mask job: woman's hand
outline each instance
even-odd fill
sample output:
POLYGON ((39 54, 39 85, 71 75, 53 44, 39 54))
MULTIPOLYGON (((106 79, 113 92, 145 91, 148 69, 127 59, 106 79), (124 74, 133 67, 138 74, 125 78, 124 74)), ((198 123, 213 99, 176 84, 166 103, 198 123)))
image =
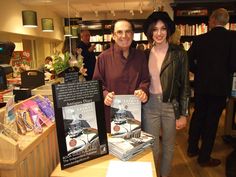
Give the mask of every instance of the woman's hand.
POLYGON ((187 117, 183 116, 180 116, 180 118, 176 120, 176 129, 179 130, 186 127, 187 123, 187 117))
POLYGON ((134 95, 138 97, 141 102, 145 103, 146 102, 148 98, 147 95, 143 90, 139 89, 140 90, 135 90, 134 93, 134 95))
POLYGON ((106 96, 104 100, 104 104, 107 106, 111 106, 115 93, 113 92, 109 92, 106 96))

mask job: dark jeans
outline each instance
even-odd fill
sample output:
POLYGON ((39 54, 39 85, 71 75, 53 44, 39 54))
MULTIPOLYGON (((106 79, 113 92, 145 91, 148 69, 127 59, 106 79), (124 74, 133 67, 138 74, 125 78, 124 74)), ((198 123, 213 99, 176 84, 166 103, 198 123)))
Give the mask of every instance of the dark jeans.
POLYGON ((218 126, 219 120, 226 103, 226 96, 215 96, 200 94, 196 94, 195 97, 195 105, 193 114, 190 122, 189 135, 188 144, 189 142, 188 151, 189 152, 193 153, 199 151, 198 162, 200 163, 207 162, 210 158, 214 143, 218 126), (200 142, 199 142, 201 139, 201 145, 199 149, 200 142))

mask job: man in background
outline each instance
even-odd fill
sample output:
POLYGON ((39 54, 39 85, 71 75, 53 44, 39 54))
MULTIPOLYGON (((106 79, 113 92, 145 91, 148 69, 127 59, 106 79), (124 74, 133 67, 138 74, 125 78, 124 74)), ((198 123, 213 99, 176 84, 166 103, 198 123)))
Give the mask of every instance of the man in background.
POLYGON ((85 76, 85 79, 88 80, 92 80, 94 70, 96 62, 96 59, 94 51, 95 47, 95 45, 91 45, 90 42, 90 32, 87 30, 82 30, 80 34, 81 40, 82 41, 78 42, 77 47, 78 48, 82 49, 81 55, 83 56, 84 68, 88 69, 87 70, 87 76, 85 76))
POLYGON ((190 157, 198 156, 197 160, 200 166, 205 167, 214 167, 220 165, 221 161, 211 157, 219 121, 222 112, 225 107, 227 97, 230 95, 232 85, 232 73, 236 70, 235 51, 233 51, 233 46, 232 33, 225 28, 225 26, 229 21, 229 15, 226 9, 222 8, 218 8, 212 13, 209 19, 209 24, 210 32, 197 36, 193 42, 188 52, 190 71, 194 73, 194 83, 195 105, 190 124, 187 155, 190 157), (201 147, 199 142, 201 138, 201 147))

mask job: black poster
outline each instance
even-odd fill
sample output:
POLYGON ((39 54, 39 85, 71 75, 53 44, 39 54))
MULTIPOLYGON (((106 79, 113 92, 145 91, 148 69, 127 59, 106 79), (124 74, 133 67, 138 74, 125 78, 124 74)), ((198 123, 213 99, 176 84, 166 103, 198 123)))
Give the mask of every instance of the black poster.
POLYGON ((72 82, 77 82, 79 79, 79 73, 77 72, 68 72, 70 73, 65 73, 64 80, 65 83, 72 82))
POLYGON ((107 134, 106 133, 104 113, 102 90, 101 85, 99 81, 86 81, 82 83, 78 82, 65 83, 52 85, 53 98, 54 104, 55 116, 59 149, 61 166, 61 170, 98 157, 108 154, 107 134))
POLYGON ((79 78, 79 68, 75 67, 71 67, 67 68, 64 72, 64 81, 65 83, 72 82, 78 82, 79 78))

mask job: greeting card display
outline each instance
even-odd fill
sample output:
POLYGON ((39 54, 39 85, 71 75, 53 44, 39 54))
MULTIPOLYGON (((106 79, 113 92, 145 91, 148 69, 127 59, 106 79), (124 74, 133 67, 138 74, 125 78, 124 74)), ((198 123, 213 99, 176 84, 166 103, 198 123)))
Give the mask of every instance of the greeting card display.
POLYGON ((105 125, 104 111, 103 102, 102 89, 101 85, 99 81, 86 81, 82 83, 75 82, 52 85, 53 98, 54 102, 55 116, 59 149, 61 166, 61 170, 98 157, 108 154, 108 147, 106 130, 105 125))
POLYGON ((139 137, 141 132, 141 103, 139 99, 136 96, 132 95, 115 95, 113 102, 111 106, 111 136, 116 137, 124 137, 128 138, 133 137, 139 137))

